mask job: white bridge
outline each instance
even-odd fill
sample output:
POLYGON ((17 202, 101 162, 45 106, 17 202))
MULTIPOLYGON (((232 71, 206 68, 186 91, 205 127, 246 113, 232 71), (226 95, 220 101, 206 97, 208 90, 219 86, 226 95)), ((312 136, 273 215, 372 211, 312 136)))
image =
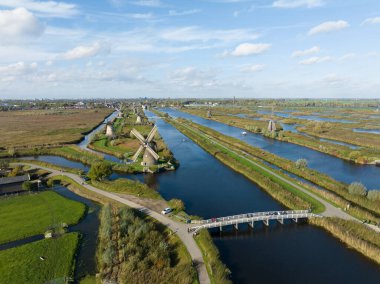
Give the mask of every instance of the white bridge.
POLYGON ((306 219, 312 217, 322 217, 313 213, 309 210, 293 210, 291 211, 274 211, 251 213, 243 214, 211 219, 196 221, 191 221, 195 225, 188 228, 188 233, 195 233, 201 229, 220 228, 221 231, 224 226, 234 226, 237 230, 239 224, 247 223, 250 227, 254 228, 254 222, 261 221, 267 226, 269 226, 269 220, 276 220, 282 224, 284 221, 289 219, 298 222, 298 219, 306 219))

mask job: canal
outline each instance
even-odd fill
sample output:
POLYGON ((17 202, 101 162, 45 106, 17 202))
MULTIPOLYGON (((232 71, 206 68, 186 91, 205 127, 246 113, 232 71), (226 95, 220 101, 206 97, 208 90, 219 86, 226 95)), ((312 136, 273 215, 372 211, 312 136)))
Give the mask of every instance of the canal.
POLYGON ((249 133, 245 136, 241 135, 242 129, 214 121, 206 119, 170 108, 166 108, 161 110, 173 117, 182 117, 193 121, 194 122, 210 128, 229 136, 239 139, 255 147, 260 148, 284 158, 294 161, 301 158, 307 159, 309 167, 328 175, 341 182, 350 183, 356 181, 362 182, 369 189, 376 189, 380 188, 380 168, 373 165, 361 165, 352 163, 302 146, 282 141, 267 138, 260 134, 249 133))
MULTIPOLYGON (((219 250, 222 260, 231 270, 234 283, 347 283, 377 283, 380 276, 380 269, 376 264, 355 251, 348 248, 323 230, 306 224, 287 224, 283 226, 274 223, 268 228, 258 224, 253 231, 243 226, 239 227, 240 231, 225 230, 221 233, 215 230, 211 232, 215 243, 219 250)), ((152 188, 156 188, 165 199, 180 198, 185 202, 187 213, 208 218, 223 216, 239 213, 283 209, 283 207, 271 198, 257 186, 242 176, 229 169, 199 147, 169 124, 160 119, 156 119, 159 132, 180 163, 178 170, 157 175, 139 175, 133 176, 114 173, 113 178, 124 177, 130 178, 134 177, 149 184, 152 188)), ((59 157, 47 156, 38 158, 52 163, 59 162, 62 166, 67 166, 66 162, 72 162, 59 157)), ((87 170, 81 163, 72 164, 87 170)), ((148 116, 154 116, 151 112, 147 112, 148 116)))

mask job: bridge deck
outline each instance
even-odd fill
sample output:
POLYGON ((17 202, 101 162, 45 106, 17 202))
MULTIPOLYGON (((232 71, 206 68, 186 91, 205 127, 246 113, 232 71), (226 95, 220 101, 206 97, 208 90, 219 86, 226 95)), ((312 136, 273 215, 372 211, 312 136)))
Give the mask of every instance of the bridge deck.
POLYGON ((273 211, 263 212, 249 213, 218 218, 214 218, 205 220, 198 221, 197 224, 189 228, 189 232, 193 232, 195 233, 199 230, 205 228, 214 228, 226 226, 231 225, 236 225, 244 223, 252 223, 258 221, 264 221, 268 222, 271 220, 280 220, 282 221, 288 219, 298 219, 314 217, 320 217, 320 216, 310 212, 310 210, 293 210, 289 211, 273 211))

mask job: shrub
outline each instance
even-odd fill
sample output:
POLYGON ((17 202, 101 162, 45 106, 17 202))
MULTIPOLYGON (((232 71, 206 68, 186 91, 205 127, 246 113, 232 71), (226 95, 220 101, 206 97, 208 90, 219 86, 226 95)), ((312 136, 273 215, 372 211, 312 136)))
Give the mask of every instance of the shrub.
POLYGON ((22 190, 29 191, 31 191, 33 187, 32 183, 30 181, 26 181, 24 182, 23 182, 22 186, 22 190))
POLYGON ((88 174, 89 177, 94 180, 102 180, 109 176, 111 173, 112 175, 112 168, 110 164, 106 162, 102 161, 104 162, 98 162, 92 165, 88 174))
POLYGON ((380 201, 380 190, 370 190, 372 191, 368 191, 367 196, 368 199, 372 201, 380 201))
POLYGON ((169 204, 174 211, 177 212, 183 211, 185 210, 185 206, 182 200, 178 199, 171 199, 169 202, 169 204))
POLYGON ((302 169, 307 168, 308 164, 306 159, 298 159, 295 164, 297 168, 302 169))
POLYGON ((362 183, 358 182, 354 182, 350 184, 348 188, 348 192, 353 195, 365 196, 367 193, 367 189, 362 183))

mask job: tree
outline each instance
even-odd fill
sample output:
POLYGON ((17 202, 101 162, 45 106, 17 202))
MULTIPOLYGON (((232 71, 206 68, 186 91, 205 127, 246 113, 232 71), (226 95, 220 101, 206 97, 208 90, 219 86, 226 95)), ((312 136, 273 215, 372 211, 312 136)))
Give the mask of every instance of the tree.
POLYGON ((109 176, 111 173, 112 175, 112 169, 110 164, 106 162, 102 161, 104 162, 98 162, 92 165, 88 174, 88 177, 94 180, 102 180, 109 176))
POLYGON ((306 159, 298 159, 295 164, 297 168, 302 169, 307 168, 308 164, 306 159))
POLYGON ((362 183, 358 182, 354 182, 350 184, 348 188, 348 192, 353 195, 365 196, 367 193, 367 189, 362 183))
POLYGON ((22 186, 22 190, 27 191, 31 191, 32 189, 32 183, 30 181, 26 181, 24 182, 23 182, 22 186))

